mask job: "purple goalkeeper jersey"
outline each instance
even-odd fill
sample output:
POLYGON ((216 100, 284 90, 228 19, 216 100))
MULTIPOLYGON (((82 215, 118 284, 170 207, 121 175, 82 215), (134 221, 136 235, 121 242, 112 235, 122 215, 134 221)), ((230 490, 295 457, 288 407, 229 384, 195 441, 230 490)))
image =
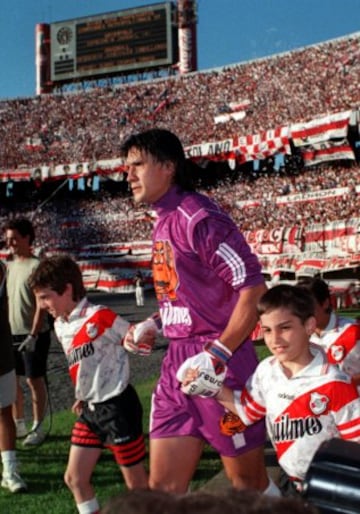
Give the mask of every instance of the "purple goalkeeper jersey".
POLYGON ((153 274, 155 291, 157 296, 165 336, 172 340, 193 339, 199 342, 217 338, 224 329, 243 289, 255 286, 264 282, 259 261, 230 217, 206 196, 195 192, 184 191, 177 186, 173 186, 162 198, 153 205, 158 217, 154 227, 153 240, 153 274))

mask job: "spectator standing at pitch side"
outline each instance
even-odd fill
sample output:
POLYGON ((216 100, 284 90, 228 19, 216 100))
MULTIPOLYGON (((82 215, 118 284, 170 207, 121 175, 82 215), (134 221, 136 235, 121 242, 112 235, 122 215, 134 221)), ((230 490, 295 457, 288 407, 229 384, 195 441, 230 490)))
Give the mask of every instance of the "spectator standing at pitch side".
POLYGON ((107 307, 92 304, 87 299, 80 268, 73 259, 65 255, 57 255, 43 259, 30 278, 30 286, 34 292, 40 306, 47 310, 55 319, 54 326, 56 335, 62 346, 68 362, 70 376, 75 388, 75 401, 72 410, 79 416, 73 427, 71 438, 71 444, 65 478, 65 482, 73 494, 79 514, 94 514, 99 512, 99 505, 90 479, 103 448, 108 448, 113 454, 129 489, 142 489, 148 487, 148 477, 144 465, 146 451, 142 425, 142 407, 135 389, 129 383, 129 362, 125 349, 140 354, 146 348, 145 355, 151 351, 152 334, 147 335, 146 320, 143 324, 142 334, 129 334, 130 324, 107 307))
POLYGON ((169 348, 162 364, 160 378, 152 399, 150 446, 150 488, 186 492, 201 456, 205 442, 211 444, 220 454, 226 473, 234 486, 240 489, 251 488, 262 490, 269 494, 280 494, 276 487, 268 478, 264 462, 263 446, 265 438, 264 424, 260 422, 239 437, 229 438, 219 433, 218 420, 225 411, 213 398, 224 380, 231 387, 241 389, 257 364, 256 354, 248 337, 257 322, 256 301, 266 289, 258 261, 234 223, 219 207, 205 196, 195 193, 186 175, 187 169, 183 147, 176 135, 166 130, 153 129, 129 137, 123 144, 121 150, 127 164, 127 180, 131 187, 135 202, 151 204, 157 215, 153 236, 153 275, 164 335, 170 340, 169 348), (177 369, 187 360, 207 371, 208 382, 204 384, 203 393, 207 398, 182 394, 176 375, 177 369))
POLYGON ((5 227, 5 239, 12 258, 7 264, 7 290, 9 310, 9 319, 13 342, 17 380, 17 398, 13 408, 18 437, 26 437, 22 443, 26 446, 35 446, 41 444, 46 436, 42 426, 46 412, 47 402, 47 391, 45 382, 47 361, 50 344, 50 332, 46 312, 41 310, 37 304, 35 297, 28 284, 29 277, 39 263, 39 259, 33 255, 31 248, 35 237, 35 232, 32 224, 27 218, 18 218, 9 221, 5 227), (33 423, 30 431, 27 435, 27 430, 24 420, 24 402, 23 393, 20 383, 20 376, 26 376, 26 380, 31 392, 33 423))
POLYGON ((12 346, 12 341, 8 317, 5 283, 6 268, 0 262, 0 446, 2 466, 2 475, 1 486, 11 492, 15 493, 24 491, 28 488, 18 472, 18 465, 16 455, 16 430, 14 420, 12 414, 12 405, 16 399, 16 379, 12 346))
POLYGON ((316 327, 310 339, 313 342, 323 347, 327 355, 329 362, 336 365, 350 376, 360 392, 360 324, 358 320, 349 317, 341 316, 334 312, 332 306, 330 289, 327 283, 320 278, 314 277, 307 277, 298 282, 298 287, 304 288, 311 293, 315 301, 315 309, 316 327))
POLYGON ((144 282, 143 277, 141 271, 137 271, 134 278, 135 287, 135 291, 136 305, 139 306, 144 306, 144 282))
MULTIPOLYGON (((313 457, 321 444, 333 438, 339 438, 349 441, 360 442, 360 399, 355 386, 348 375, 329 363, 324 352, 318 345, 310 344, 309 338, 316 326, 314 302, 309 292, 295 286, 285 285, 278 285, 267 291, 259 301, 258 309, 265 342, 272 355, 261 361, 243 391, 234 391, 224 385, 217 396, 217 400, 236 416, 225 414, 220 422, 221 429, 231 437, 253 423, 265 417, 269 435, 276 452, 279 463, 288 476, 295 492, 301 492, 305 476, 313 457)), ((191 380, 198 377, 198 371, 194 369, 182 369, 182 381, 187 391, 191 384, 191 380)))

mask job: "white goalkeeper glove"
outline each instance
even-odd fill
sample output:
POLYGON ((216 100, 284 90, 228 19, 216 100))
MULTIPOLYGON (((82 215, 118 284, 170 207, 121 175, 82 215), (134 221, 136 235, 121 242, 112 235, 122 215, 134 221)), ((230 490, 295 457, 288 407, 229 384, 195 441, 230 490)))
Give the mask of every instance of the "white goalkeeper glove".
POLYGON ((35 345, 38 337, 31 334, 29 334, 19 346, 18 349, 19 352, 23 352, 24 351, 29 352, 33 352, 35 349, 35 345))
POLYGON ((161 332, 161 321, 160 316, 156 313, 144 321, 130 327, 124 338, 123 343, 124 348, 129 352, 143 356, 149 356, 155 343, 156 336, 161 332))
POLYGON ((182 384, 181 389, 185 394, 192 395, 197 395, 205 397, 214 397, 220 390, 226 375, 227 363, 233 353, 217 339, 216 341, 206 343, 202 352, 192 357, 189 357, 179 368, 176 375, 177 379, 182 383, 186 378, 187 372, 190 368, 198 370, 197 376, 194 380, 187 384, 182 384))

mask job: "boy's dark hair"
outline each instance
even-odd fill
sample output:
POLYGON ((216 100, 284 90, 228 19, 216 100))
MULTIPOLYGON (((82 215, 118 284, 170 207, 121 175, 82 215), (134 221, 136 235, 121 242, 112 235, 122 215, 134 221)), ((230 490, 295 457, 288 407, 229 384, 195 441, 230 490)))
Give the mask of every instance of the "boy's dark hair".
POLYGON ((328 285, 325 281, 320 278, 316 277, 308 277, 298 280, 297 286, 307 290, 311 293, 317 302, 321 305, 327 300, 330 300, 331 297, 330 292, 328 285))
POLYGON ((258 314, 261 315, 272 311, 275 309, 284 308, 289 310, 292 314, 300 319, 303 323, 313 316, 314 316, 315 308, 314 300, 310 292, 299 287, 286 284, 280 284, 266 291, 259 301, 257 306, 258 314))
POLYGON ((183 147, 178 137, 173 133, 165 129, 154 128, 146 131, 131 135, 123 142, 120 148, 120 155, 126 158, 131 148, 135 148, 146 153, 151 155, 158 163, 172 162, 175 166, 174 184, 177 184, 185 190, 191 191, 194 190, 194 165, 191 161, 186 159, 183 147))
POLYGON ((35 238, 35 231, 33 226, 30 220, 26 218, 15 218, 10 220, 5 224, 4 231, 9 230, 16 230, 22 237, 29 236, 29 243, 32 244, 35 238))
POLYGON ((39 264, 30 277, 29 282, 31 289, 35 290, 41 288, 49 288, 60 295, 63 294, 66 288, 67 284, 71 284, 73 288, 73 301, 79 301, 86 295, 86 291, 83 282, 81 270, 76 262, 69 256, 65 254, 60 254, 44 258, 39 264))

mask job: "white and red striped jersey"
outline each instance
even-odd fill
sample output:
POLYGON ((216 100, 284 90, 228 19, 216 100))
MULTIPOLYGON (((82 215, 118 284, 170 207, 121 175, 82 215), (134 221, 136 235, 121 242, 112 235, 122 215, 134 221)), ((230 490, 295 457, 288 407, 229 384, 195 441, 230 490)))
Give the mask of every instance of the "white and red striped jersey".
POLYGON ((63 348, 68 362, 70 376, 75 387, 75 397, 79 400, 86 401, 91 404, 105 401, 120 394, 127 387, 129 380, 129 363, 127 353, 120 344, 129 327, 129 323, 107 307, 89 303, 85 297, 75 308, 66 320, 62 318, 56 318, 54 325, 55 333, 63 348))
POLYGON ((324 441, 336 437, 343 439, 360 442, 360 398, 355 387, 348 376, 327 362, 323 350, 312 344, 311 349, 314 356, 312 362, 293 377, 288 378, 276 358, 271 356, 261 361, 253 375, 249 379, 243 392, 235 391, 235 403, 239 415, 245 424, 249 425, 265 417, 269 436, 276 451, 278 462, 288 475, 295 480, 303 480, 314 455, 320 444, 324 441))
POLYGON ((360 323, 355 319, 338 316, 336 313, 332 312, 327 326, 318 336, 315 332, 311 336, 311 341, 321 346, 326 352, 329 362, 338 365, 339 368, 351 376, 360 374, 360 323))

